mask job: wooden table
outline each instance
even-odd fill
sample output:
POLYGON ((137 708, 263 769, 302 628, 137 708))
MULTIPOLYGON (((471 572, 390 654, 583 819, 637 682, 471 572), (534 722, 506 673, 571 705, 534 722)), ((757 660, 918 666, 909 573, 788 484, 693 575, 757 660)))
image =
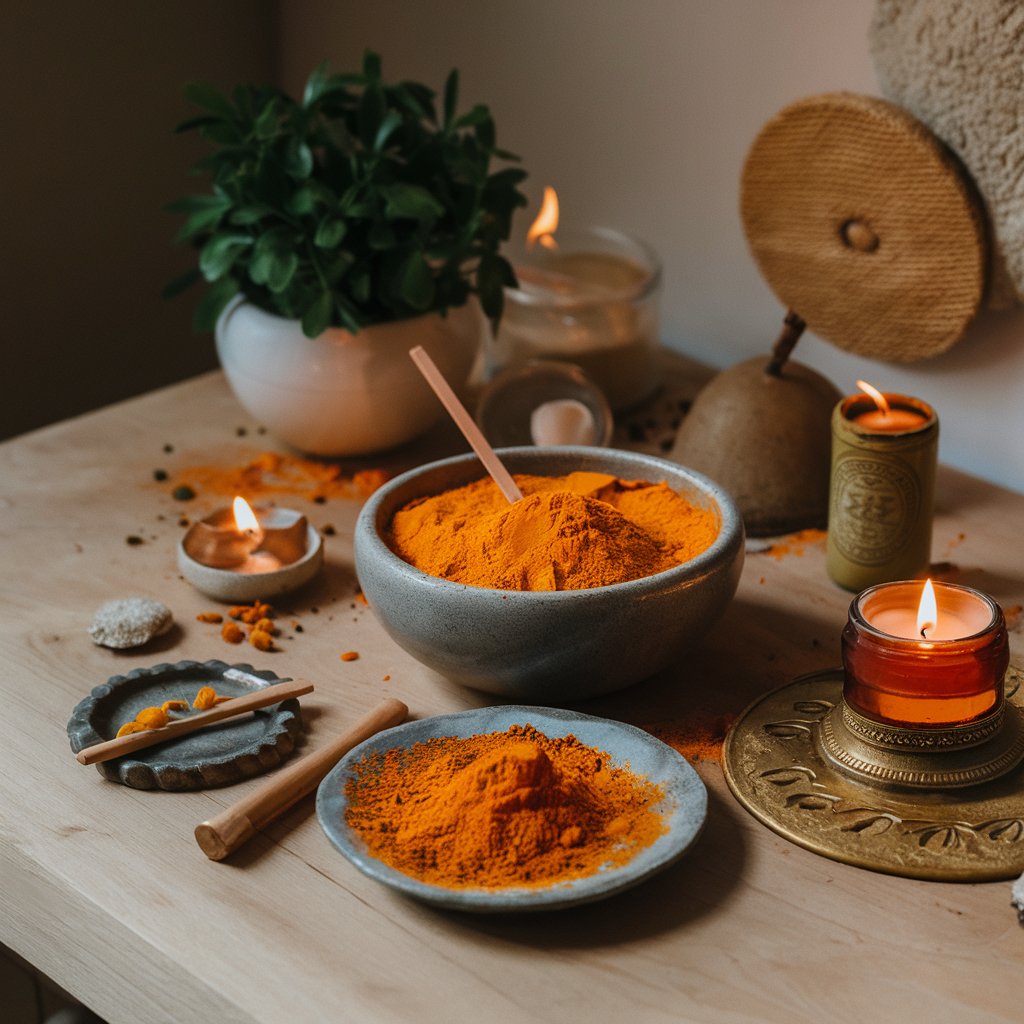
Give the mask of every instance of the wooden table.
MULTIPOLYGON (((229 646, 195 615, 215 606, 179 577, 173 560, 182 516, 205 514, 224 500, 205 491, 186 504, 170 496, 176 472, 194 464, 239 465, 273 445, 238 408, 219 374, 211 374, 0 445, 0 533, 3 543, 3 621, 0 633, 0 939, 114 1024, 350 1021, 780 1021, 1021 1021, 1020 969, 1024 935, 1010 906, 1010 884, 957 885, 910 881, 843 866, 787 843, 749 817, 730 796, 715 758, 695 763, 711 794, 708 824, 696 847, 679 864, 634 890, 600 903, 546 916, 480 917, 439 911, 408 901, 359 873, 328 844, 306 799, 226 863, 208 862, 195 843, 192 829, 259 783, 193 793, 142 792, 105 781, 71 756, 64 728, 74 704, 109 676, 163 661, 221 659, 315 680, 317 691, 303 700, 309 727, 304 749, 313 750, 387 695, 398 696, 420 717, 494 702, 432 674, 396 647, 357 599, 350 540, 358 499, 280 499, 326 530, 327 570, 311 588, 285 603, 279 653, 229 646), (86 630, 98 605, 132 593, 159 598, 174 610, 178 628, 144 649, 120 653, 92 645, 86 630), (156 468, 172 474, 169 482, 154 481, 156 468)), ((850 598, 826 577, 819 534, 768 552, 749 554, 737 598, 702 648, 663 676, 579 709, 647 726, 687 746, 695 723, 721 723, 757 695, 801 673, 838 664, 838 640, 850 598)), ((1008 609, 1024 603, 1024 499, 959 473, 941 472, 933 558, 956 564, 956 578, 987 590, 1008 609)), ((445 428, 389 466, 463 446, 445 428)), ((1011 618, 1015 662, 1024 654, 1019 615, 1011 618)))

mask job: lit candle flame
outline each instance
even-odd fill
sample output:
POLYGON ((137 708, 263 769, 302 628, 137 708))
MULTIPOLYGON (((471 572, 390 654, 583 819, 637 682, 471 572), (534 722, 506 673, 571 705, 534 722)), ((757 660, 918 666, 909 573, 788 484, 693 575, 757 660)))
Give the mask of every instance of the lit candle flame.
POLYGON ((870 384, 862 380, 856 380, 857 386, 875 402, 879 410, 883 416, 887 416, 891 410, 888 402, 884 395, 877 389, 870 384))
POLYGON ((917 628, 921 636, 927 640, 926 630, 935 628, 937 624, 937 604, 933 586, 930 578, 925 581, 919 605, 917 620, 917 628))
POLYGON ((558 249, 557 244, 553 236, 558 227, 559 221, 559 206, 557 194, 551 186, 545 186, 541 208, 537 216, 527 233, 527 245, 531 246, 538 242, 549 249, 558 249))
POLYGON ((236 496, 233 503, 233 512, 237 530, 242 533, 261 534, 261 530, 256 516, 249 504, 240 496, 236 496))

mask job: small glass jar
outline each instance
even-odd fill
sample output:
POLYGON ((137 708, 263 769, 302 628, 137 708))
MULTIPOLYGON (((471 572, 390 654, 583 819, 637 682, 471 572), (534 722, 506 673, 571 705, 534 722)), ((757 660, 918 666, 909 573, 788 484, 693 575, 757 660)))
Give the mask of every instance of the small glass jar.
POLYGON ((994 714, 1002 708, 1004 678, 1009 662, 1008 636, 1002 610, 991 597, 971 588, 945 583, 934 583, 940 629, 932 632, 932 637, 915 635, 917 607, 923 585, 921 581, 901 581, 873 586, 853 599, 842 638, 842 657, 844 672, 844 698, 849 707, 868 719, 890 725, 944 729, 994 714))
POLYGON ((612 229, 593 227, 575 231, 570 228, 557 232, 557 247, 540 244, 511 246, 510 255, 520 287, 506 290, 504 314, 488 362, 492 371, 522 366, 535 359, 551 359, 578 365, 601 389, 613 409, 620 410, 640 403, 654 391, 659 381, 656 355, 659 343, 660 261, 651 248, 641 241, 612 229))

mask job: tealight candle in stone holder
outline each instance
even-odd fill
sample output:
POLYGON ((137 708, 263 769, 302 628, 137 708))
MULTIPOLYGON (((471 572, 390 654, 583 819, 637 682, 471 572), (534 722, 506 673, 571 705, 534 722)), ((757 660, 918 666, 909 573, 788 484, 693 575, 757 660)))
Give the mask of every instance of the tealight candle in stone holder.
POLYGON ((224 508, 193 524, 182 539, 178 548, 178 566, 183 576, 207 596, 226 601, 250 601, 294 590, 314 577, 323 564, 322 538, 301 513, 290 509, 272 507, 251 509, 243 499, 236 497, 234 509, 224 508))

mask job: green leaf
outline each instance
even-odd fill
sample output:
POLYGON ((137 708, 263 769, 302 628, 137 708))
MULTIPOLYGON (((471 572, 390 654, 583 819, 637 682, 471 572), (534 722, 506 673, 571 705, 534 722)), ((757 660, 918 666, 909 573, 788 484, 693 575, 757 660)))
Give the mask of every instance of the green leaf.
POLYGON ((309 178, 313 171, 314 165, 313 153, 309 145, 298 138, 291 138, 288 143, 286 153, 285 167, 288 174, 297 180, 303 181, 309 178))
POLYGON ((184 90, 186 98, 194 104, 202 107, 227 120, 234 120, 236 116, 236 111, 228 99, 220 92, 207 84, 199 83, 188 83, 184 90))
POLYGON ((249 264, 249 276, 254 283, 269 286, 272 277, 278 281, 284 275, 284 268, 278 265, 288 262, 287 258, 289 254, 294 255, 292 230, 284 226, 277 226, 263 233, 256 241, 249 264))
POLYGON ((360 273, 352 275, 349 279, 349 290, 353 297, 358 303, 363 304, 368 303, 371 293, 371 280, 370 275, 364 271, 360 273))
POLYGON ((308 108, 317 102, 323 92, 327 82, 328 62, 325 60, 315 68, 309 77, 305 86, 302 102, 304 106, 308 108))
POLYGON ((196 330, 202 332, 208 332, 213 330, 220 314, 224 308, 239 291, 239 287, 236 281, 230 277, 224 277, 212 284, 198 304, 193 319, 193 325, 196 330))
POLYGON ((267 284, 272 293, 279 294, 285 291, 290 284, 299 266, 299 256, 293 251, 284 252, 280 251, 274 253, 270 263, 267 284))
POLYGON ((324 249, 332 249, 337 247, 345 237, 347 226, 344 221, 336 218, 326 217, 319 224, 314 239, 314 244, 318 247, 324 249))
POLYGON ((454 127, 458 129, 470 127, 480 124, 491 119, 491 115, 488 106, 477 104, 469 112, 459 117, 454 123, 454 127))
POLYGON ((310 186, 303 186, 293 194, 288 203, 288 209, 290 213, 300 216, 304 216, 313 212, 316 207, 320 194, 317 188, 310 186))
POLYGON ((443 126, 447 130, 452 124, 457 103, 459 76, 457 69, 452 69, 447 78, 444 89, 443 110, 443 126))
POLYGON ((228 206, 212 206, 205 209, 198 210, 189 216, 178 232, 176 237, 178 241, 188 241, 218 225, 228 206))
POLYGON ((381 122, 374 139, 372 148, 376 152, 382 151, 393 132, 401 125, 403 120, 401 115, 397 111, 391 110, 385 116, 381 122))
MULTIPOLYGON (((501 316, 504 300, 504 288, 507 277, 506 268, 508 262, 495 255, 485 254, 481 258, 477 268, 475 278, 476 288, 482 308, 489 319, 496 322, 501 316)), ((508 267, 509 274, 512 268, 508 267)))
POLYGON ((277 215, 278 211, 266 204, 258 203, 242 206, 232 212, 229 218, 230 223, 237 226, 246 226, 254 224, 265 218, 277 215))
POLYGON ((334 303, 330 292, 324 290, 315 301, 305 312, 302 317, 302 329, 305 336, 312 338, 316 337, 323 333, 330 324, 331 315, 334 303))
POLYGON ((270 97, 264 107, 257 116, 253 126, 253 132, 258 139, 269 139, 277 132, 279 116, 277 97, 270 97))
POLYGON ((364 51, 363 64, 363 73, 366 78, 370 80, 380 80, 382 73, 381 57, 375 52, 367 49, 364 51))
POLYGON ((421 252, 414 252, 407 257, 400 269, 397 283, 399 297, 412 308, 419 311, 427 310, 433 301, 435 290, 435 280, 421 252))
POLYGON ((360 100, 358 111, 358 130, 360 139, 367 148, 372 147, 375 138, 382 125, 386 107, 384 93, 379 81, 372 81, 367 86, 360 100))
POLYGON ((202 248, 199 259, 199 268, 205 278, 212 282, 224 276, 233 265, 242 251, 252 244, 251 236, 239 233, 224 233, 214 235, 202 248))
POLYGON ((385 216, 390 219, 408 218, 420 221, 434 220, 444 214, 444 208, 424 186, 401 182, 390 185, 382 186, 379 191, 385 200, 385 216))

